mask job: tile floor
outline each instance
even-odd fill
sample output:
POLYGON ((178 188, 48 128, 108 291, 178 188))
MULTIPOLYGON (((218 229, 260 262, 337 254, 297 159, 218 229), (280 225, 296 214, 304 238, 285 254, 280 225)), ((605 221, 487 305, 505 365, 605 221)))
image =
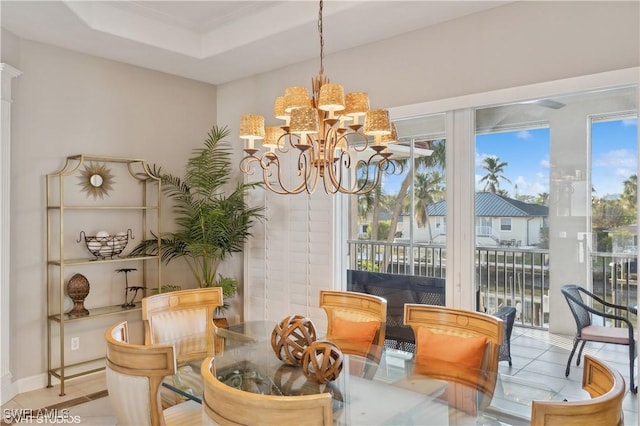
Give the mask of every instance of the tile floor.
POLYGON ((66 396, 59 396, 59 386, 31 391, 16 395, 12 400, 2 406, 2 419, 0 424, 28 424, 32 423, 49 425, 58 424, 79 424, 88 426, 111 425, 116 425, 116 420, 113 415, 107 394, 105 372, 99 372, 68 381, 65 385, 66 396), (24 419, 21 423, 15 416, 25 413, 25 409, 34 410, 34 416, 39 409, 49 417, 41 417, 33 420, 24 419), (52 420, 46 423, 47 418, 52 420), (57 415, 59 419, 54 419, 57 415))
MULTIPOLYGON (((571 350, 573 341, 571 337, 555 335, 541 330, 514 327, 511 340, 512 367, 505 361, 500 362, 500 373, 543 384, 557 392, 557 399, 585 399, 589 395, 581 389, 582 367, 575 367, 575 356, 572 362, 570 374, 566 379, 564 375, 567 360, 571 350)), ((638 396, 628 391, 629 381, 628 346, 592 343, 588 342, 583 352, 594 356, 606 362, 621 373, 627 384, 627 393, 623 402, 625 425, 639 425, 638 408, 638 396)), ((638 379, 636 358, 635 374, 636 384, 638 379)))
MULTIPOLYGON (((500 373, 543 384, 557 392, 558 398, 577 399, 584 399, 586 394, 581 388, 582 369, 573 365, 569 377, 564 378, 564 370, 572 342, 571 338, 550 334, 545 331, 514 327, 511 343, 513 366, 509 367, 506 361, 500 362, 500 373)), ((20 409, 29 409, 46 408, 50 410, 57 409, 68 409, 67 416, 78 416, 73 419, 80 420, 80 424, 88 426, 109 425, 116 424, 110 408, 108 398, 104 397, 106 388, 104 372, 71 380, 67 384, 67 394, 63 397, 58 396, 59 388, 37 390, 20 394, 6 404, 2 406, 3 414, 2 424, 11 424, 6 416, 20 409)), ((587 343, 584 351, 609 363, 620 371, 628 383, 627 347, 622 346, 587 343)), ((625 415, 625 425, 638 425, 638 396, 628 391, 623 404, 625 415)))

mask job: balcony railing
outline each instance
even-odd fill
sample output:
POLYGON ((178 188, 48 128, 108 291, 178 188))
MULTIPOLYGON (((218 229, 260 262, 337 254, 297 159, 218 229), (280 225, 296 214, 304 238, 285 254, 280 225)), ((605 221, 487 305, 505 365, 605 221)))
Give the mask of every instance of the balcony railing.
MULTIPOLYGON (((477 247, 475 257, 477 308, 491 314, 504 305, 514 306, 517 310, 516 325, 547 329, 549 321, 549 251, 544 249, 492 246, 490 247, 477 247)), ((443 245, 423 244, 393 243, 377 241, 349 240, 348 245, 350 260, 349 269, 441 278, 446 278, 446 250, 443 245)), ((637 256, 632 254, 602 253, 597 252, 591 255, 593 292, 606 300, 622 305, 637 304, 637 256)))
POLYGON ((548 250, 532 249, 523 249, 499 246, 501 247, 477 247, 475 259, 476 263, 476 287, 479 292, 479 300, 478 309, 491 313, 497 311, 501 306, 508 305, 516 307, 516 324, 545 328, 548 323, 549 303, 548 295, 549 285, 548 265, 549 261, 548 250))

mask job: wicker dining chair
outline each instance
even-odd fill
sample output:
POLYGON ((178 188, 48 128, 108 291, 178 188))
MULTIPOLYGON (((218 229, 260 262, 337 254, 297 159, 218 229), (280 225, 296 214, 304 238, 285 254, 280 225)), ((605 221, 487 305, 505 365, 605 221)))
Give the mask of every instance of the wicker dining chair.
POLYGON ((163 410, 160 403, 159 392, 163 378, 175 374, 176 368, 173 345, 142 345, 129 343, 127 322, 123 321, 108 328, 105 333, 107 345, 106 378, 110 402, 119 426, 168 426, 175 425, 186 426, 202 424, 202 406, 194 401, 183 402, 163 410))
POLYGON ((625 394, 625 384, 624 380, 618 371, 609 367, 603 362, 589 355, 585 355, 582 383, 582 388, 590 394, 591 399, 574 401, 533 401, 531 413, 531 425, 536 426, 580 426, 584 425, 597 426, 620 426, 624 424, 622 404, 625 394))
POLYGON ((345 353, 366 356, 378 362, 381 355, 381 349, 384 345, 387 313, 387 303, 384 298, 368 294, 348 291, 338 291, 320 290, 319 306, 326 312, 328 322, 326 338, 334 343, 345 353))
POLYGON ((577 328, 572 349, 568 359, 565 374, 568 378, 570 372, 571 362, 579 343, 581 343, 577 356, 576 365, 579 366, 583 350, 586 342, 608 343, 628 346, 629 362, 630 390, 637 394, 637 387, 634 380, 634 365, 636 354, 636 341, 633 324, 629 319, 614 312, 629 311, 628 307, 611 303, 604 300, 580 286, 571 284, 562 286, 561 291, 568 304, 576 323, 577 328), (606 308, 607 312, 600 311, 593 307, 594 301, 606 308), (623 323, 626 327, 608 326, 606 322, 613 322, 623 323))
POLYGON ((185 361, 202 359, 208 355, 212 355, 222 350, 222 339, 216 337, 215 331, 216 327, 213 321, 216 309, 223 305, 223 295, 221 287, 209 287, 162 293, 142 298, 142 317, 145 329, 145 344, 174 344, 177 361, 180 363, 185 361))
POLYGON ((419 304, 405 304, 404 322, 413 328, 416 339, 416 367, 423 365, 432 369, 429 374, 456 381, 474 388, 491 398, 496 386, 499 357, 499 350, 504 338, 504 323, 500 318, 484 313, 467 310, 419 304), (455 363, 454 369, 447 365, 455 363))
POLYGON ((316 394, 291 396, 256 394, 232 387, 217 380, 212 371, 214 367, 214 357, 207 357, 201 365, 201 374, 204 384, 204 393, 202 402, 204 412, 202 425, 290 425, 327 426, 333 425, 333 416, 332 397, 330 393, 326 392, 316 394))

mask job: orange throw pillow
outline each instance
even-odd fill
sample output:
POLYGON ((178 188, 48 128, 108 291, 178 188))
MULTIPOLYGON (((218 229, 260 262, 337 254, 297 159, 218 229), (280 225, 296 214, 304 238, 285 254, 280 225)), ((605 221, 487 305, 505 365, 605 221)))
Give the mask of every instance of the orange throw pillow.
POLYGON ((332 335, 329 337, 347 341, 358 342, 371 344, 379 327, 380 323, 377 321, 372 321, 360 322, 347 320, 339 317, 336 317, 333 321, 332 335))
POLYGON ((419 327, 417 339, 416 364, 427 364, 431 362, 454 364, 476 370, 481 369, 487 340, 486 336, 468 337, 462 337, 453 335, 434 333, 429 329, 425 327, 419 327))

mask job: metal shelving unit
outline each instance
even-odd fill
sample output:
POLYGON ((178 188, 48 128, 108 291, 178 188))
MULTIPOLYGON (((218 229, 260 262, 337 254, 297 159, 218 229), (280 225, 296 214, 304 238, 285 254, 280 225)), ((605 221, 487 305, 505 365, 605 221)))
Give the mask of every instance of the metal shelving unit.
POLYGON ((67 326, 72 327, 84 321, 142 311, 139 300, 133 306, 113 305, 111 300, 102 306, 92 307, 88 315, 74 316, 65 311, 65 286, 71 266, 99 270, 98 266, 121 263, 142 272, 143 297, 153 288, 160 290, 161 282, 161 256, 139 256, 131 257, 121 254, 102 257, 93 255, 88 251, 88 245, 83 249, 87 256, 83 258, 78 243, 72 247, 65 246, 65 240, 76 239, 79 215, 91 222, 99 212, 106 212, 111 218, 115 215, 133 214, 137 218, 135 226, 141 239, 155 238, 149 228, 152 222, 156 235, 159 240, 161 219, 161 181, 151 173, 145 160, 81 154, 67 157, 62 169, 46 176, 47 210, 47 357, 48 387, 52 387, 52 377, 60 380, 60 396, 65 395, 65 381, 74 378, 104 370, 104 357, 71 363, 65 362, 65 335, 67 326), (128 202, 112 201, 109 192, 113 190, 112 183, 117 175, 119 191, 126 187, 128 202), (106 166, 117 168, 120 173, 114 176, 106 166), (59 348, 52 344, 53 336, 59 338, 59 348), (52 359, 56 351, 58 356, 57 363, 52 359), (58 329, 58 336, 51 335, 54 329, 58 329), (155 277, 149 278, 153 270, 155 277), (83 199, 83 191, 88 193, 83 199), (82 189, 78 188, 78 179, 82 189))

